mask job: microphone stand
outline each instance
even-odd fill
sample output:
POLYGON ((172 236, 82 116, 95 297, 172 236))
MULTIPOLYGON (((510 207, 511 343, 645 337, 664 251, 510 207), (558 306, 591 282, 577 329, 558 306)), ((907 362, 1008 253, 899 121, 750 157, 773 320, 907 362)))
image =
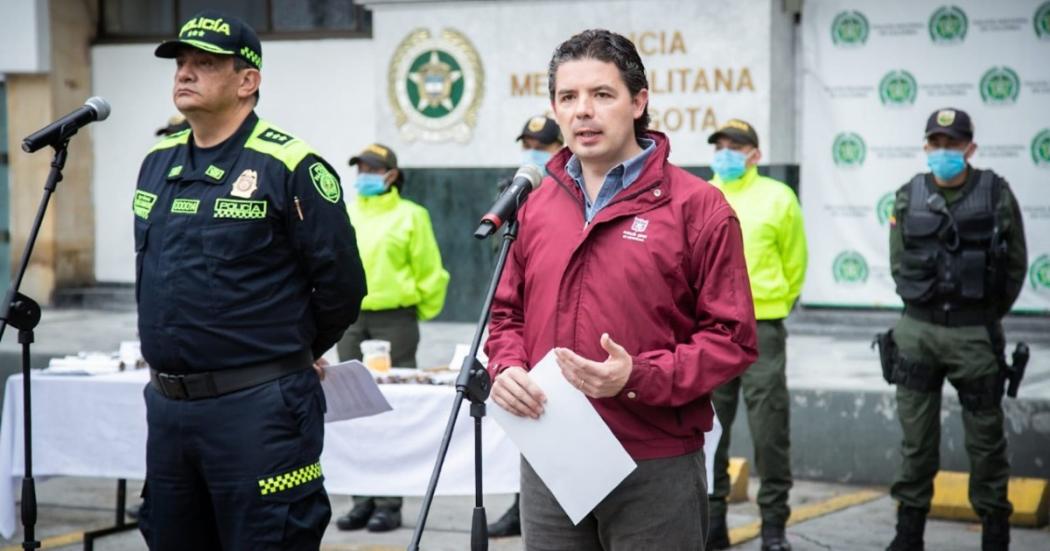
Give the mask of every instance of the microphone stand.
POLYGON ((488 322, 491 304, 503 271, 510 247, 517 236, 518 223, 515 218, 507 223, 494 272, 488 288, 482 310, 468 354, 463 363, 455 385, 457 390, 452 409, 414 531, 412 540, 407 550, 418 551, 419 545, 453 432, 463 400, 467 398, 471 401, 470 414, 474 419, 475 506, 473 510, 471 534, 471 551, 488 551, 487 519, 483 503, 482 452, 482 421, 486 411, 485 403, 491 388, 491 380, 486 370, 476 358, 485 328, 488 322))
POLYGON ((67 157, 68 141, 76 131, 74 127, 71 132, 65 131, 53 146, 54 152, 51 169, 45 184, 43 194, 13 283, 0 307, 0 340, 8 325, 18 329, 18 341, 22 346, 23 405, 24 425, 24 471, 21 496, 21 519, 23 526, 23 542, 21 547, 27 551, 39 548, 41 544, 35 540, 35 527, 37 519, 37 505, 32 463, 32 423, 30 367, 30 345, 34 339, 33 331, 39 322, 41 314, 40 306, 32 299, 18 291, 23 279, 51 197, 63 177, 62 173, 67 157))

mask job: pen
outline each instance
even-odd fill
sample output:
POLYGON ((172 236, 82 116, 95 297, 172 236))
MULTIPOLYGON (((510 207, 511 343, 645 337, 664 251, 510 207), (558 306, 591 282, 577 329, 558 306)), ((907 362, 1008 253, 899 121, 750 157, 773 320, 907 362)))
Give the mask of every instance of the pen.
POLYGON ((300 200, 298 196, 294 196, 294 202, 297 213, 300 220, 303 221, 304 219, 303 212, 301 206, 300 200))

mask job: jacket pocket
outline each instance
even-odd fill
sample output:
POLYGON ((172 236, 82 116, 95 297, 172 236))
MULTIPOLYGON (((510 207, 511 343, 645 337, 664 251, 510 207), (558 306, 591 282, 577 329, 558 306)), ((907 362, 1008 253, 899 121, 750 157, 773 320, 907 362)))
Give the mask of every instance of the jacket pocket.
POLYGON ((211 307, 216 310, 224 310, 244 305, 252 301, 268 298, 272 293, 276 285, 268 275, 271 265, 266 257, 266 250, 273 241, 273 229, 264 219, 228 223, 221 223, 202 229, 202 248, 214 292, 211 307))
POLYGON ((913 301, 923 301, 929 298, 932 294, 934 286, 937 281, 937 253, 933 251, 912 251, 906 250, 901 253, 899 277, 897 283, 897 292, 903 299, 913 301))

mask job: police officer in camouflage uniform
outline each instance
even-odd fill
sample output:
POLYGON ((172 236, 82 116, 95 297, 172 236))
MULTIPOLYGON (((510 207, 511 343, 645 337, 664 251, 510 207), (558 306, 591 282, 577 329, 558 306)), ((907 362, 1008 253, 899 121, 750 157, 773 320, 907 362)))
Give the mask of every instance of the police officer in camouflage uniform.
POLYGON ((923 533, 939 462, 942 386, 945 378, 956 388, 961 406, 967 453, 971 464, 969 498, 983 524, 982 545, 983 550, 1007 550, 1012 507, 1006 496, 1009 473, 1002 406, 1004 356, 1001 318, 1008 312, 1023 286, 1027 261, 1020 209, 1006 181, 993 171, 973 168, 968 162, 976 150, 973 125, 967 112, 947 107, 934 112, 927 121, 925 150, 931 172, 919 174, 897 191, 890 233, 891 271, 906 308, 892 334, 899 353, 889 378, 897 385, 896 398, 903 435, 901 468, 890 493, 899 503, 896 534, 889 551, 923 550, 923 533))
POLYGON ((159 45, 156 56, 176 59, 173 101, 190 126, 161 140, 144 159, 133 201, 137 277, 135 286, 142 351, 151 369, 151 382, 145 390, 148 429, 145 485, 139 525, 149 548, 156 550, 317 550, 332 513, 319 460, 324 436, 323 353, 335 344, 357 315, 367 285, 335 171, 305 143, 255 115, 262 64, 262 48, 254 31, 240 20, 204 11, 183 24, 178 38, 159 45))

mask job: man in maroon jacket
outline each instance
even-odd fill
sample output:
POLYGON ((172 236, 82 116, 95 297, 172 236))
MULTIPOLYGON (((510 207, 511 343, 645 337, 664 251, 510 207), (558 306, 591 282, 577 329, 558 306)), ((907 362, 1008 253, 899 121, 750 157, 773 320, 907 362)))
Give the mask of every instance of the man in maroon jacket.
POLYGON ((702 449, 704 434, 712 426, 711 391, 744 371, 756 359, 756 329, 738 219, 717 189, 668 162, 669 142, 664 134, 648 131, 648 90, 644 67, 634 45, 624 37, 604 30, 588 30, 559 45, 548 68, 552 107, 567 146, 547 164, 548 176, 519 212, 520 232, 494 300, 487 351, 495 404, 517 415, 537 418, 543 414, 544 394, 532 381, 527 371, 553 347, 565 378, 583 392, 639 466, 579 524, 574 526, 528 463, 521 461, 521 511, 526 549, 628 549, 703 550, 707 527, 707 493, 702 449))

